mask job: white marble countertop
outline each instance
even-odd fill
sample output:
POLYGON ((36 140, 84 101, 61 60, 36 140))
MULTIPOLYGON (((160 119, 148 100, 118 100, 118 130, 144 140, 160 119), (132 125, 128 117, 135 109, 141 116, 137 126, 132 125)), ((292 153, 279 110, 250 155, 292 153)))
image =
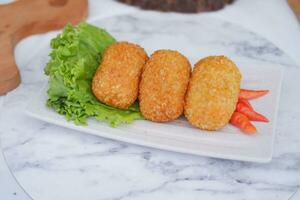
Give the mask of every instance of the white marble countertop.
MULTIPOLYGON (((0 97, 0 135, 3 153, 14 176, 28 194, 36 200, 95 199, 203 199, 211 200, 218 199, 248 200, 273 199, 287 199, 300 187, 300 123, 300 108, 298 91, 300 86, 300 68, 296 64, 300 56, 295 53, 296 48, 293 42, 299 30, 293 26, 287 33, 279 31, 286 26, 277 15, 272 19, 274 23, 273 30, 279 30, 278 34, 290 36, 286 42, 263 27, 269 22, 259 19, 263 16, 268 17, 269 11, 264 5, 273 5, 273 10, 279 9, 278 5, 285 5, 277 1, 250 1, 257 5, 250 7, 247 0, 240 0, 233 6, 218 12, 204 15, 221 18, 239 24, 263 35, 286 51, 287 55, 272 44, 248 31, 241 31, 235 42, 230 44, 210 41, 218 51, 228 50, 228 54, 237 59, 258 60, 264 62, 278 63, 284 66, 284 79, 281 97, 273 161, 267 164, 260 164, 216 159, 186 155, 145 148, 87 135, 65 129, 27 117, 22 112, 29 94, 47 80, 41 73, 49 51, 48 42, 57 32, 31 37, 21 42, 16 49, 16 57, 18 65, 21 69, 23 83, 18 89, 4 97, 0 97), (262 8, 252 19, 245 13, 251 13, 258 5, 262 8), (255 37, 256 41, 246 41, 255 37)), ((134 8, 127 7, 117 3, 105 0, 92 0, 90 4, 90 21, 118 14, 128 14, 132 16, 139 16, 139 12, 134 8)), ((24 200, 28 198, 23 194, 21 189, 13 188, 13 179, 8 173, 6 167, 1 167, 0 172, 0 199, 17 199, 24 200)), ((286 10, 285 17, 291 15, 290 11, 286 10)), ((140 43, 147 44, 145 40, 141 39, 140 43)), ((129 28, 133 24, 129 19, 129 28)), ((192 20, 197 21, 197 16, 192 20)), ((297 25, 296 21, 290 21, 297 25)))

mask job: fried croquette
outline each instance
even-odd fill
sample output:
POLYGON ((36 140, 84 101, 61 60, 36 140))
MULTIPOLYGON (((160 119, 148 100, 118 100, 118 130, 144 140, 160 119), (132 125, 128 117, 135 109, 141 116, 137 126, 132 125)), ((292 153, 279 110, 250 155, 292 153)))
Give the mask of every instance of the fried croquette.
POLYGON ((115 107, 123 109, 127 108, 134 103, 138 96, 138 88, 143 67, 148 59, 148 57, 144 49, 137 45, 126 42, 116 42, 111 45, 105 50, 102 61, 100 65, 97 69, 92 82, 92 90, 97 99, 106 104, 115 107))
POLYGON ((153 53, 145 65, 140 84, 139 95, 140 109, 144 117, 149 120, 159 122, 163 122, 173 120, 179 117, 183 112, 184 102, 184 98, 187 88, 191 70, 191 66, 187 58, 176 51, 168 50, 158 50, 153 53))
POLYGON ((185 100, 185 104, 184 113, 189 123, 201 129, 208 130, 216 130, 224 126, 228 123, 233 112, 234 112, 237 101, 240 88, 241 75, 236 65, 229 59, 224 56, 211 56, 200 60, 196 63, 191 76, 185 100))

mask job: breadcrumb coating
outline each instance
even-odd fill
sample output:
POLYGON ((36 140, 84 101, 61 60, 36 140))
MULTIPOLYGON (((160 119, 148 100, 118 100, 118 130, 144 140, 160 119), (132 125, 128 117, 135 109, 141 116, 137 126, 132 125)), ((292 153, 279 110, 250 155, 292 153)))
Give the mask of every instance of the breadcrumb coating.
POLYGON ((144 49, 139 46, 138 45, 126 42, 116 42, 111 45, 105 50, 102 61, 100 65, 97 69, 92 82, 92 90, 97 99, 106 104, 115 107, 123 109, 127 108, 134 103, 137 98, 140 79, 143 67, 148 59, 148 57, 144 49))
POLYGON ((231 60, 224 56, 209 56, 197 62, 192 73, 187 92, 185 100, 185 104, 184 113, 190 124, 191 124, 201 129, 208 130, 216 130, 224 126, 228 123, 233 112, 234 112, 237 101, 240 88, 241 76, 238 68, 231 60))
POLYGON ((140 109, 144 117, 149 120, 159 122, 163 122, 173 120, 179 117, 183 112, 184 102, 184 98, 187 88, 191 70, 191 66, 187 58, 178 52, 170 50, 158 50, 153 53, 145 65, 140 84, 139 97, 140 105, 140 109))

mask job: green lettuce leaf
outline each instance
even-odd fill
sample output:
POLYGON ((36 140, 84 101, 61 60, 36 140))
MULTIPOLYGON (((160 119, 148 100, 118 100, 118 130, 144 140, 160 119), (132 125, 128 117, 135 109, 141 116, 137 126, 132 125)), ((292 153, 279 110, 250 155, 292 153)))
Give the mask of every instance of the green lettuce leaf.
POLYGON ((87 117, 94 117, 98 120, 107 122, 114 127, 121 123, 130 123, 134 120, 142 118, 138 104, 136 103, 126 110, 114 108, 99 102, 92 93, 91 88, 91 82, 94 74, 101 60, 101 57, 106 47, 116 40, 108 33, 104 30, 84 22, 75 27, 68 25, 64 28, 63 32, 51 40, 51 45, 52 51, 50 54, 50 60, 47 64, 44 70, 45 74, 49 76, 49 82, 47 105, 53 108, 59 113, 65 116, 68 120, 72 120, 77 124, 86 124, 87 117))

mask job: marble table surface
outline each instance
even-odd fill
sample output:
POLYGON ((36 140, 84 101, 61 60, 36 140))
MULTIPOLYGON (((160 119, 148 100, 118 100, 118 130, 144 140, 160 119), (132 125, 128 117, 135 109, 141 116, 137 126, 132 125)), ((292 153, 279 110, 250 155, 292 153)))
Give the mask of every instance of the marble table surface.
POLYGON ((157 150, 106 139, 66 129, 33 119, 25 115, 23 111, 28 102, 28 98, 34 94, 48 79, 42 73, 49 51, 49 42, 58 32, 53 32, 31 37, 21 42, 16 51, 17 64, 21 67, 22 83, 19 88, 3 97, 0 115, 0 136, 4 155, 10 169, 17 180, 27 193, 34 199, 44 200, 87 199, 91 200, 164 199, 204 199, 213 200, 218 199, 249 200, 272 199, 276 200, 289 198, 300 186, 300 123, 300 104, 298 103, 300 82, 299 76, 300 68, 291 61, 287 55, 266 39, 236 25, 212 18, 193 15, 189 16, 184 16, 172 14, 164 15, 150 12, 145 14, 133 9, 118 16, 90 21, 107 29, 118 38, 137 42, 145 47, 148 52, 152 52, 156 48, 175 48, 181 51, 189 57, 193 63, 200 57, 211 54, 225 54, 236 60, 281 64, 284 68, 284 77, 279 109, 273 160, 266 164, 261 164, 202 157, 157 150), (189 48, 184 48, 182 44, 189 44, 189 48), (199 31, 202 26, 203 32, 199 31))

